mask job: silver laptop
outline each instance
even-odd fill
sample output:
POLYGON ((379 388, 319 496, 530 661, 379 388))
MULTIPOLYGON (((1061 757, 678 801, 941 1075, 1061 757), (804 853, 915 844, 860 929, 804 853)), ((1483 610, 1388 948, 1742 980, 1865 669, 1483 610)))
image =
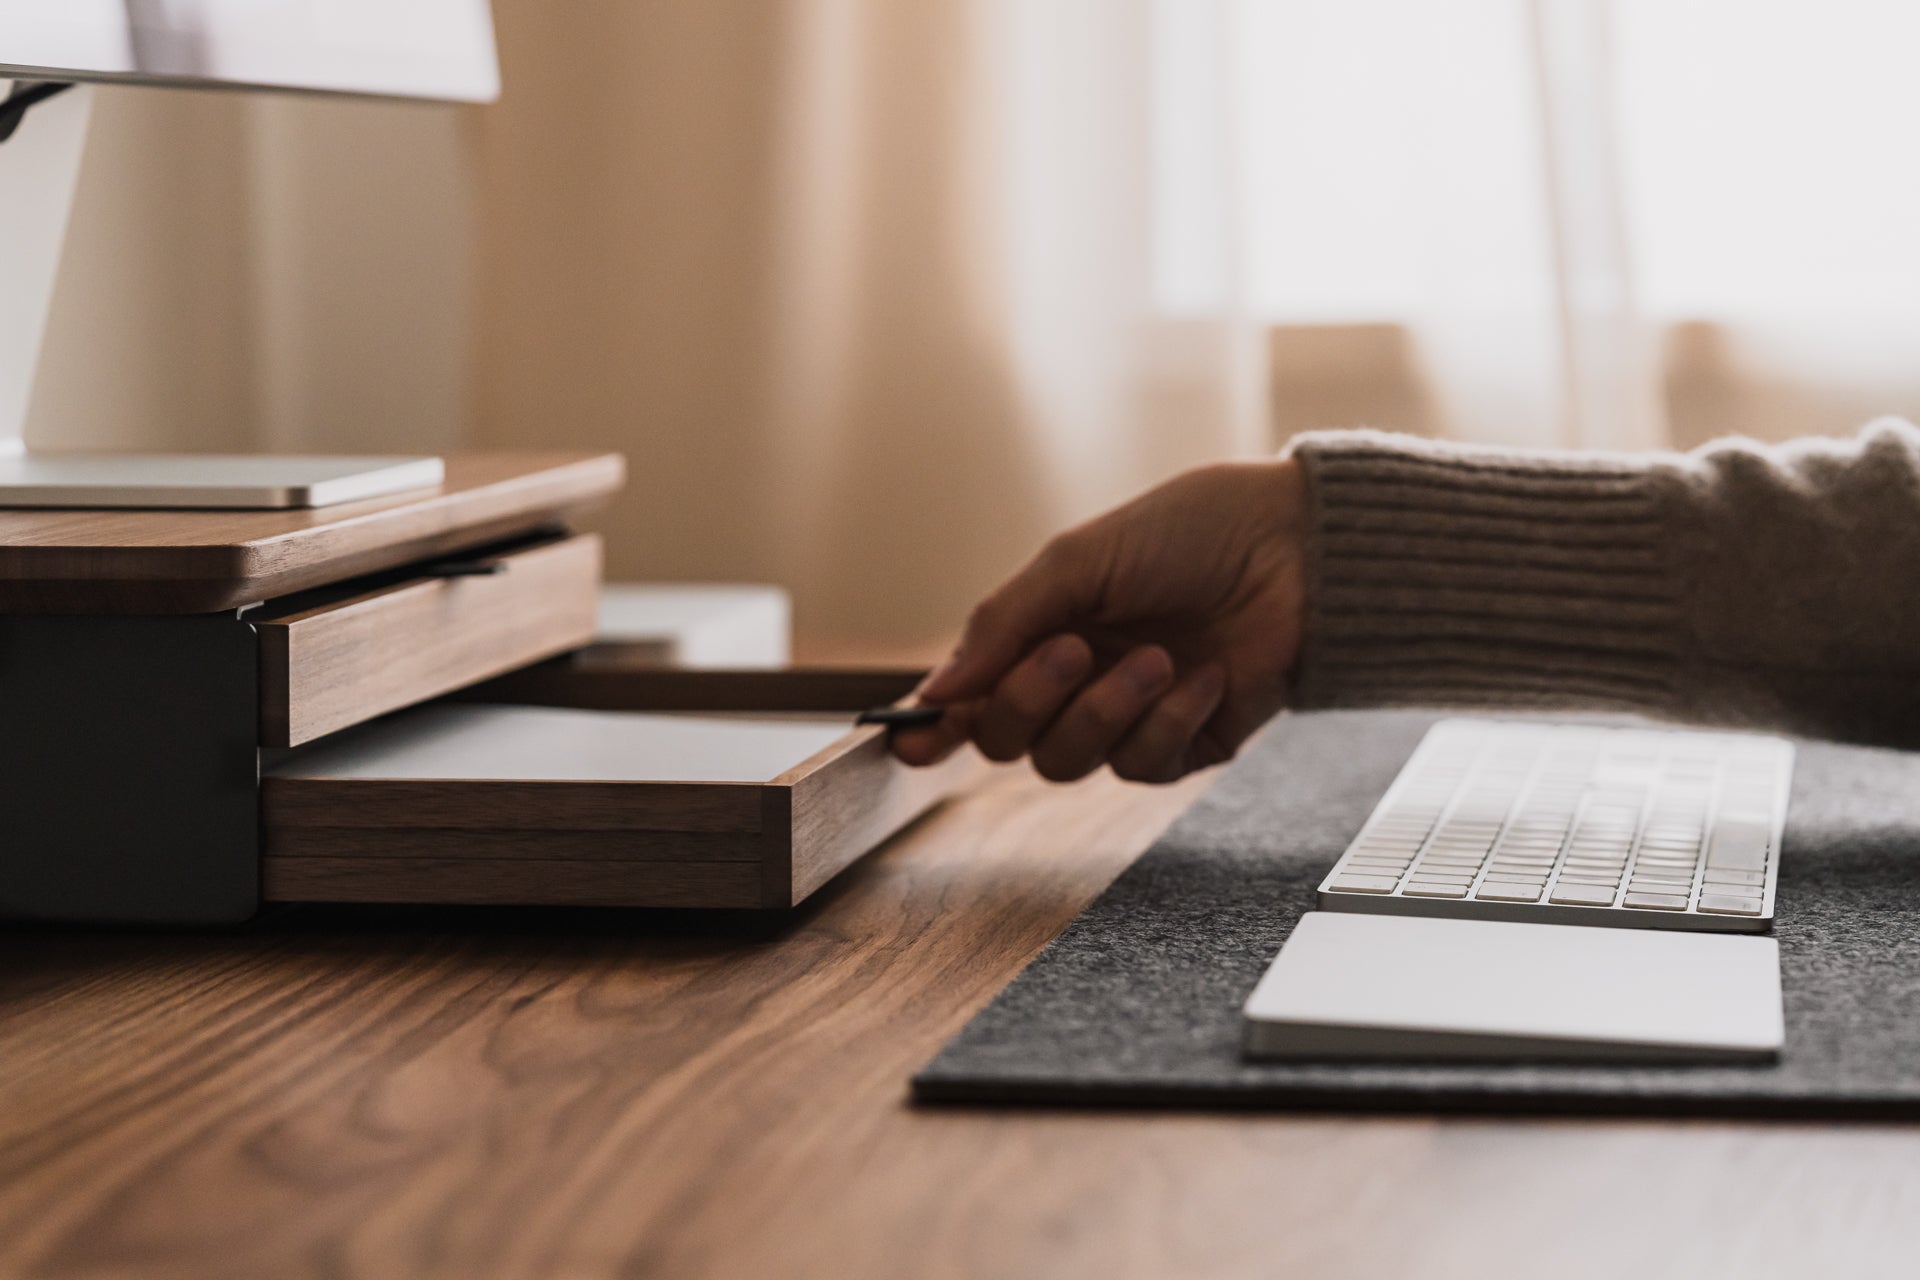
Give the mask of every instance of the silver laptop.
POLYGON ((444 466, 438 457, 231 455, 26 455, 0 459, 0 508, 204 508, 229 509, 314 508, 438 487, 444 482, 444 466))

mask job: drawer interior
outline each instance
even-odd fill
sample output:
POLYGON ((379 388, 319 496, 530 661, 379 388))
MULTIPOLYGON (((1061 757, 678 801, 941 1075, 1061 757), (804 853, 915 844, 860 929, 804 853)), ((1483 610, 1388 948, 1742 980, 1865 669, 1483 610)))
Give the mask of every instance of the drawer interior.
POLYGON ((617 711, 473 702, 437 704, 412 711, 361 732, 340 735, 305 752, 278 775, 324 780, 668 782, 673 783, 770 783, 846 738, 849 728, 845 719, 814 714, 774 714, 617 711))

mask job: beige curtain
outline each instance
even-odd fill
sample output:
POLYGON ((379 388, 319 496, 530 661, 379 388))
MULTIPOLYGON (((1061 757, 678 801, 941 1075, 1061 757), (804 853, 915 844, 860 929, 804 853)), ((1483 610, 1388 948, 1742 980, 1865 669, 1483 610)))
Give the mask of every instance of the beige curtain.
POLYGON ((1145 4, 818 0, 780 5, 739 3, 500 5, 507 99, 479 119, 482 293, 476 437, 491 446, 566 438, 626 450, 634 466, 631 497, 607 517, 616 571, 629 576, 772 578, 794 589, 802 634, 828 639, 924 640, 950 631, 966 604, 1055 528, 1185 463, 1259 445, 1256 372, 1243 369, 1240 399, 1222 391, 1226 344, 1183 333, 1185 358, 1165 350, 1149 291, 1145 4))
POLYGON ((470 110, 104 89, 29 436, 37 446, 322 449, 604 447, 629 456, 631 487, 599 520, 621 579, 774 580, 794 590, 799 631, 824 647, 922 645, 950 632, 968 602, 1058 527, 1192 461, 1267 447, 1254 330, 1222 319, 1162 321, 1151 298, 1146 0, 655 0, 496 4, 506 94, 499 106, 470 110))

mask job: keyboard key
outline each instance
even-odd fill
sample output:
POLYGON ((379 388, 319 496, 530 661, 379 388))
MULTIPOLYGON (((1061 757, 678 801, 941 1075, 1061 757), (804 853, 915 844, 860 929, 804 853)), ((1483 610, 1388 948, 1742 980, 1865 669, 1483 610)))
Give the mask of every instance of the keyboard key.
POLYGON ((1708 913, 1757 916, 1762 912, 1763 898, 1717 894, 1703 893, 1699 901, 1699 910, 1708 913))
POLYGON ((1710 884, 1762 886, 1765 882, 1765 873, 1757 871, 1738 871, 1710 868, 1705 871, 1704 880, 1710 884))
POLYGON ((1541 884, 1522 884, 1505 882, 1487 881, 1475 892, 1474 897, 1480 900, 1507 902, 1536 902, 1540 897, 1545 887, 1541 884))
POLYGON ((1390 894, 1398 883, 1397 877, 1374 876, 1357 874, 1347 874, 1335 878, 1328 883, 1331 891, 1357 893, 1390 894))
POLYGON ((1759 871, 1765 868, 1769 840, 1767 831, 1761 827, 1749 824, 1729 824, 1715 830, 1706 861, 1709 866, 1726 869, 1759 871))
POLYGON ((1550 899, 1553 904, 1608 906, 1612 904, 1616 891, 1615 887, 1574 883, 1570 884, 1563 879, 1555 887, 1550 899))
POLYGON ((1416 880, 1408 884, 1403 891, 1403 896, 1410 896, 1459 899, 1467 896, 1468 888, 1467 884, 1416 880))
POLYGON ((1630 908, 1669 911, 1682 911, 1687 908, 1688 896, 1682 895, 1648 892, 1630 892, 1623 898, 1623 906, 1630 908))

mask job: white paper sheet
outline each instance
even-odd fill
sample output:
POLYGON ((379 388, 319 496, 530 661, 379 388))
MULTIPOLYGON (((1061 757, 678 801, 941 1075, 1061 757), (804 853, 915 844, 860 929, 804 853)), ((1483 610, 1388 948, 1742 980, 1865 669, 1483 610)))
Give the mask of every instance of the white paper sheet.
POLYGON ((474 704, 425 707, 299 752, 270 772, 286 777, 511 780, 767 782, 849 733, 852 716, 826 718, 702 716, 474 704))

